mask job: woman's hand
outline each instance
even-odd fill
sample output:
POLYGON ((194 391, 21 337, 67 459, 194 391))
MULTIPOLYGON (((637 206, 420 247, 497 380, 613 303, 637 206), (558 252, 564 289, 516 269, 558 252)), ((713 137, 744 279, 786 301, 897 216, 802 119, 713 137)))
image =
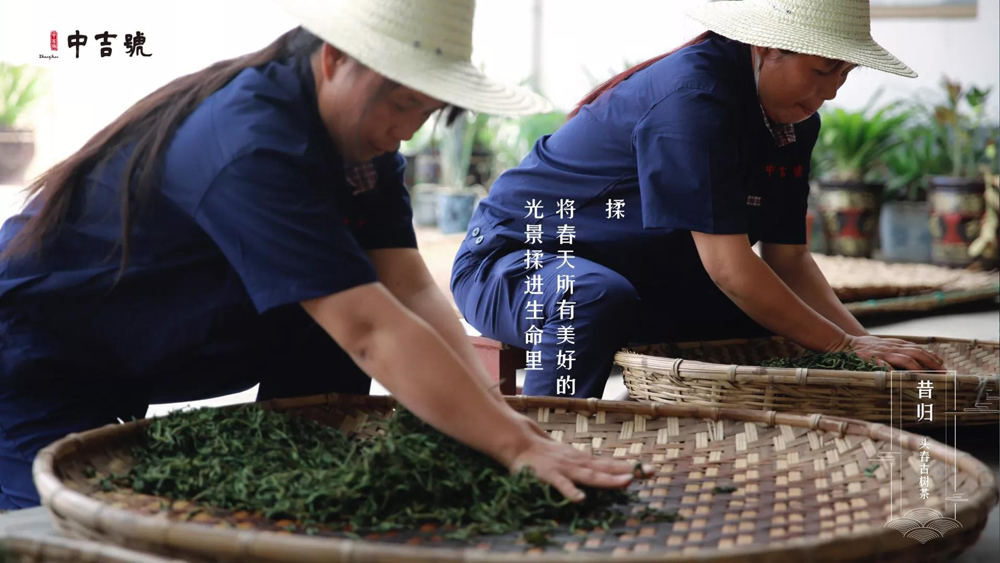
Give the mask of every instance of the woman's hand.
POLYGON ((533 421, 511 408, 495 389, 488 390, 481 380, 428 324, 405 307, 380 284, 372 283, 301 303, 305 309, 351 357, 359 367, 382 384, 415 415, 445 434, 495 459, 514 472, 529 464, 538 479, 553 486, 570 500, 582 500, 575 483, 591 486, 622 488, 633 479, 634 463, 599 458, 554 441, 533 421))
POLYGON ((584 501, 585 495, 576 484, 606 488, 622 488, 627 486, 633 478, 652 475, 654 468, 649 465, 642 465, 643 476, 635 474, 635 463, 599 457, 578 450, 569 445, 554 441, 534 421, 517 413, 519 425, 523 430, 521 439, 514 448, 499 455, 498 459, 514 473, 527 465, 533 469, 537 479, 553 486, 565 497, 575 502, 584 501))
POLYGON ((883 338, 875 336, 852 336, 848 335, 846 344, 843 349, 853 351, 859 356, 875 362, 885 367, 912 370, 944 370, 943 361, 940 357, 916 344, 904 340, 893 338, 883 338))

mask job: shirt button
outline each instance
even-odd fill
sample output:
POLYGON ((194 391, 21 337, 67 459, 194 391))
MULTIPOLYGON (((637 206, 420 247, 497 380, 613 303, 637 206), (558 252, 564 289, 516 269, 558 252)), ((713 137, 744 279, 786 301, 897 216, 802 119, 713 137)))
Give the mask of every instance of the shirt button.
POLYGON ((481 235, 477 237, 475 241, 477 245, 482 243, 484 239, 484 236, 481 235))
POLYGON ((479 227, 475 227, 472 232, 472 236, 478 236, 480 233, 481 232, 479 227))

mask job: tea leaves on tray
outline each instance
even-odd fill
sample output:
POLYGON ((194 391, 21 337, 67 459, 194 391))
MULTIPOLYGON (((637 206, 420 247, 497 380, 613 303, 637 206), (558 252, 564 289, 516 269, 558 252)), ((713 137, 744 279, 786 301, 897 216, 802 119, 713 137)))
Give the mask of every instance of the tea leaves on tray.
POLYGON ((440 433, 400 406, 381 432, 368 441, 350 439, 331 427, 309 419, 271 412, 251 404, 234 410, 205 409, 173 414, 150 423, 143 446, 134 449, 135 465, 126 478, 112 476, 101 481, 101 487, 130 486, 137 491, 232 510, 260 511, 272 519, 292 519, 307 526, 322 524, 354 534, 417 529, 426 524, 447 526, 447 538, 465 540, 480 534, 499 534, 531 528, 529 543, 541 543, 546 536, 539 529, 554 530, 557 522, 572 522, 574 527, 605 528, 626 518, 622 507, 636 498, 624 490, 586 488, 586 500, 574 504, 553 488, 537 480, 529 468, 512 475, 502 464, 440 433))
POLYGON ((828 353, 810 353, 794 358, 774 358, 763 361, 760 365, 766 367, 819 369, 857 371, 883 371, 887 369, 872 361, 860 357, 854 352, 841 351, 828 353))

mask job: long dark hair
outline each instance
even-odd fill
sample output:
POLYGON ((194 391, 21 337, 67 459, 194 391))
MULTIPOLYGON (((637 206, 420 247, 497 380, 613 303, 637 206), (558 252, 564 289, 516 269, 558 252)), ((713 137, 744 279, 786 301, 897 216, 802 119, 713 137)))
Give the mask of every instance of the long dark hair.
POLYGON ((666 53, 654 57, 636 65, 622 72, 606 81, 598 86, 579 102, 574 110, 568 115, 568 119, 573 117, 585 106, 593 102, 606 92, 611 90, 622 82, 628 79, 637 72, 646 68, 666 57, 680 50, 690 46, 699 44, 715 36, 714 32, 710 31, 706 31, 680 46, 666 53))
MULTIPOLYGON (((28 197, 36 196, 41 207, 0 254, 0 258, 12 257, 41 247, 47 235, 56 230, 67 213, 74 191, 91 171, 104 165, 124 147, 134 143, 134 148, 125 166, 121 184, 121 215, 122 219, 121 262, 118 278, 124 273, 130 246, 130 236, 133 216, 153 190, 161 157, 168 147, 176 128, 208 97, 226 85, 243 70, 294 56, 309 56, 321 47, 324 41, 299 26, 287 32, 259 51, 215 63, 200 71, 178 78, 148 95, 95 135, 79 150, 35 179, 26 189, 28 197), (135 180, 134 195, 128 187, 135 180)), ((463 113, 464 109, 449 105, 442 114, 448 126, 463 113)))
POLYGON ((204 69, 176 79, 143 98, 87 141, 82 148, 32 181, 26 190, 28 197, 36 196, 42 207, 29 219, 3 252, 2 257, 15 256, 41 246, 46 236, 57 228, 67 213, 74 191, 91 171, 102 166, 123 147, 134 143, 134 148, 124 168, 121 193, 122 238, 121 243, 121 274, 126 266, 133 213, 151 193, 158 169, 157 164, 167 148, 175 130, 205 99, 228 83, 243 70, 295 55, 308 55, 320 47, 324 41, 300 27, 289 31, 259 51, 215 63, 204 69), (136 181, 134 198, 128 187, 133 177, 136 181))

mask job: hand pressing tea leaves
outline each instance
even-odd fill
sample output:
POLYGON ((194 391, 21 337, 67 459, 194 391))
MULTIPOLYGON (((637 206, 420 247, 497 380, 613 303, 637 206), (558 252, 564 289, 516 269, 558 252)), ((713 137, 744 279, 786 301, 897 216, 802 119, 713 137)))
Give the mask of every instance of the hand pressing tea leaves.
POLYGON ((125 482, 114 476, 105 480, 109 487, 125 485, 143 493, 185 500, 234 511, 258 512, 273 520, 288 519, 307 529, 320 525, 356 537, 399 530, 415 530, 429 524, 442 527, 448 539, 467 540, 481 534, 504 534, 534 526, 542 530, 556 531, 556 522, 572 522, 575 527, 591 529, 610 526, 625 519, 623 507, 638 500, 636 495, 622 490, 586 488, 586 499, 578 504, 564 498, 553 488, 537 480, 529 467, 512 475, 503 465, 435 430, 400 406, 375 437, 366 441, 350 439, 331 427, 305 418, 270 412, 253 404, 233 410, 206 409, 179 413, 151 421, 143 445, 133 451, 135 463, 125 482))
POLYGON ((883 371, 887 368, 881 366, 874 362, 860 357, 854 352, 841 351, 828 353, 811 353, 795 358, 774 358, 763 361, 760 365, 766 367, 799 368, 859 371, 883 371))

